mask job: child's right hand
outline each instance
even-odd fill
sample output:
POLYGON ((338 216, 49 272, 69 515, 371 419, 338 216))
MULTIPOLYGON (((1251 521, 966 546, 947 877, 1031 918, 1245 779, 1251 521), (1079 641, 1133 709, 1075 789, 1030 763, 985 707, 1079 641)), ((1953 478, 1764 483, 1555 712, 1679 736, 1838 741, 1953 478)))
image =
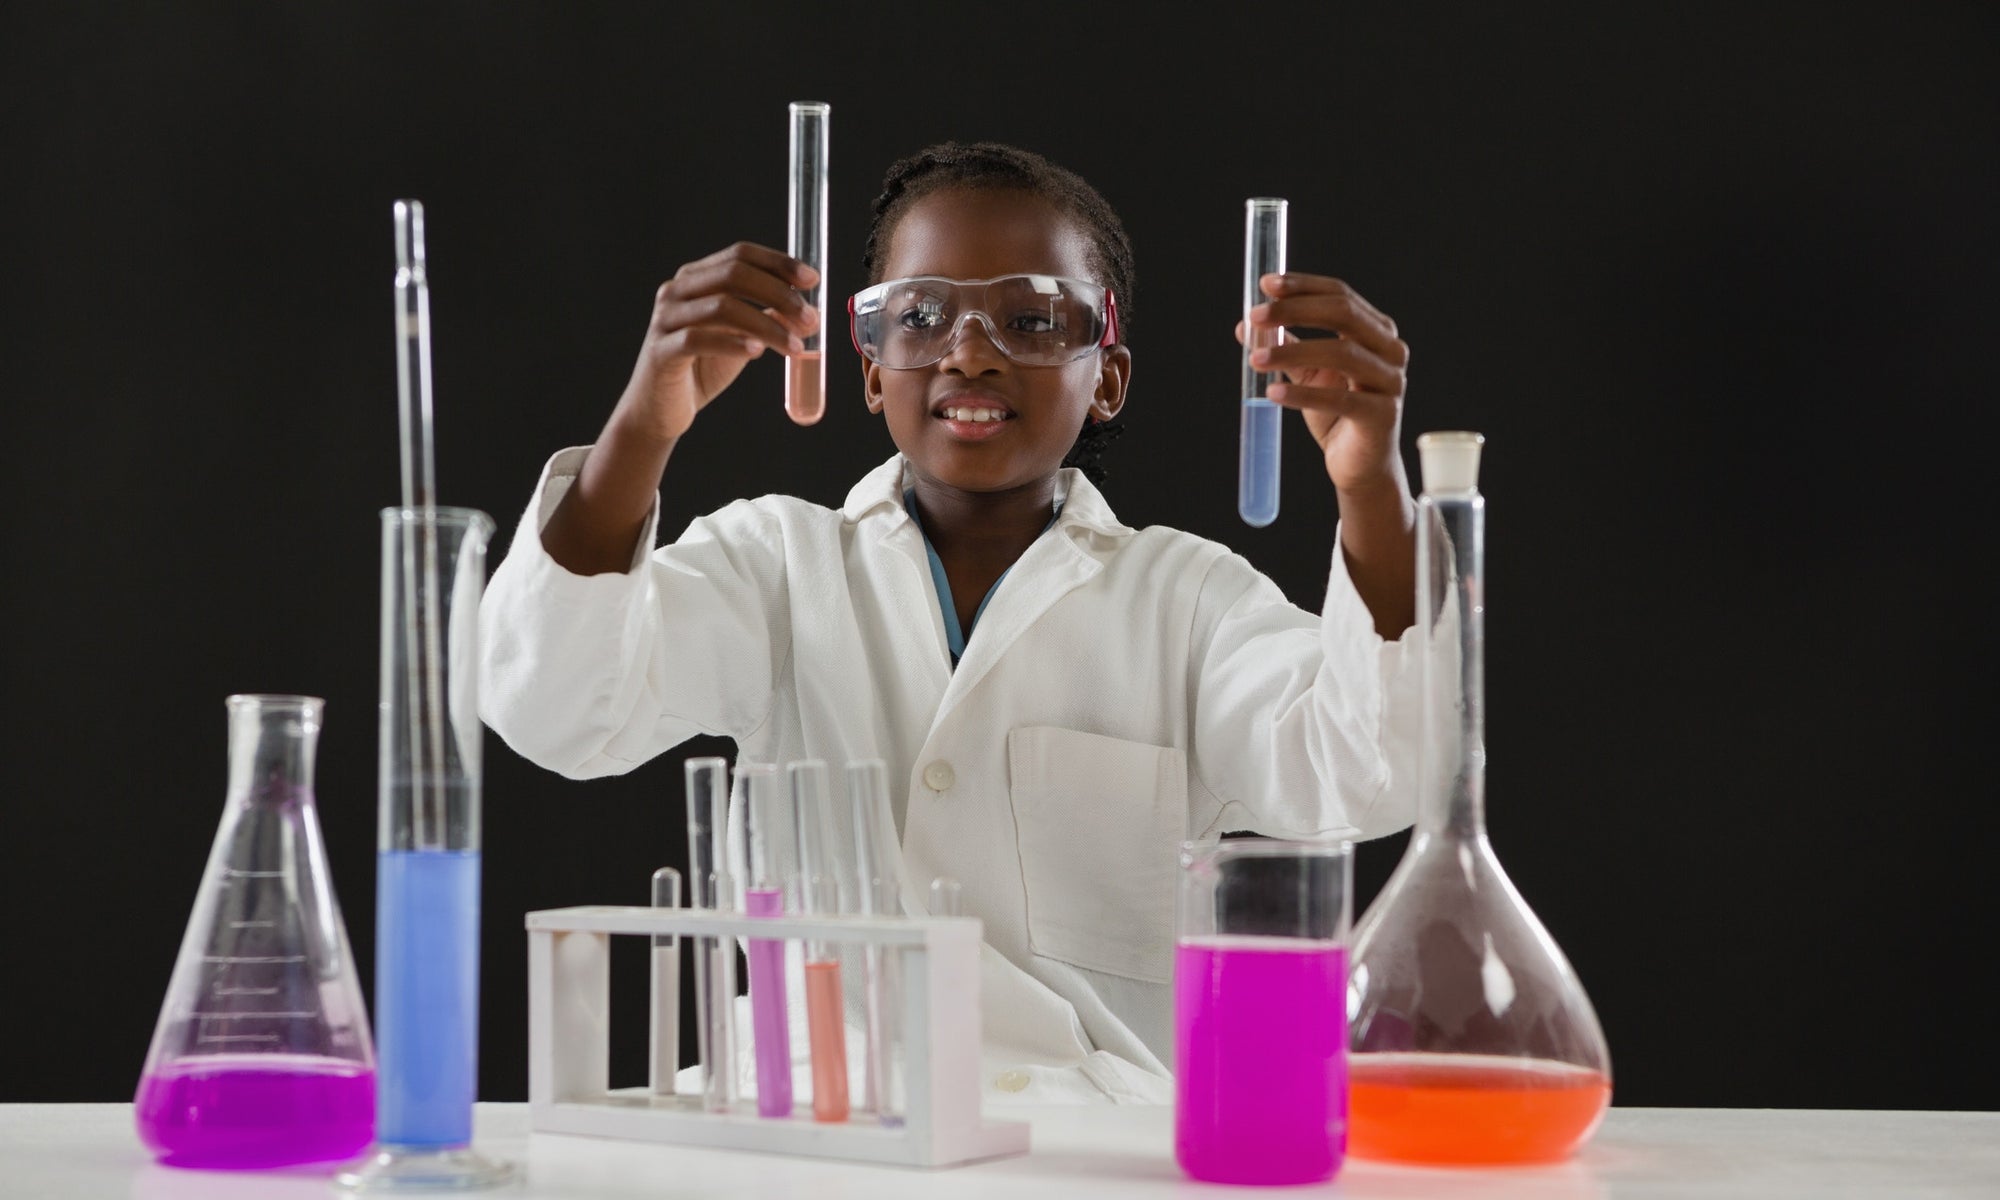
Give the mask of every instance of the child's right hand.
POLYGON ((813 333, 818 315, 797 289, 812 286, 817 275, 809 266, 772 248, 740 242, 682 267, 659 289, 645 340, 614 418, 666 443, 676 440, 690 428, 697 414, 735 380, 745 365, 769 348, 788 354, 802 349, 800 337, 813 333))

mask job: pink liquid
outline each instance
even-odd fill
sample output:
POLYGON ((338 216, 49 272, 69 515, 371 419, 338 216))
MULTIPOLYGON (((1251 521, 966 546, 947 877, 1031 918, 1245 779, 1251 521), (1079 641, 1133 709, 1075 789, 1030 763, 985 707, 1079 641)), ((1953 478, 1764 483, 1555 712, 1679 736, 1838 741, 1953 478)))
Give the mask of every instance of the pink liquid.
POLYGON ((809 351, 789 355, 787 362, 785 405, 787 413, 795 424, 810 425, 818 422, 824 413, 824 369, 822 352, 809 351))
POLYGON ((1344 1156, 1347 1130, 1346 1085, 1345 950, 1328 942, 1274 937, 1225 936, 1182 940, 1176 951, 1176 1151, 1179 1164, 1190 1177, 1209 1182, 1245 1184, 1298 1184, 1330 1180, 1344 1156))
POLYGON ((805 970, 815 1120, 825 1122, 845 1122, 850 1114, 840 964, 835 960, 807 961, 805 970))
MULTIPOLYGON (((759 1112, 763 1117, 789 1117, 793 1110, 793 1100, 784 941, 778 939, 748 939, 747 951, 759 1112)), ((745 909, 750 916, 775 917, 784 915, 784 897, 780 889, 746 888, 745 909)))
POLYGON ((236 1055, 186 1058, 142 1079, 135 1101, 135 1118, 141 1139, 167 1166, 252 1169, 348 1159, 358 1155, 373 1141, 375 1122, 375 1073, 349 1061, 303 1056, 236 1055))

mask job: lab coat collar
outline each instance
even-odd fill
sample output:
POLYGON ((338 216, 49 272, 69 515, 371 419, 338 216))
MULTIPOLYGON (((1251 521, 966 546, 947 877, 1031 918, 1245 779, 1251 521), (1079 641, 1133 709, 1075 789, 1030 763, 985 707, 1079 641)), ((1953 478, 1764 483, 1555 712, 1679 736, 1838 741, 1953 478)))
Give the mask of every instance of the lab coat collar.
MULTIPOLYGON (((931 726, 933 735, 970 691, 978 685, 1014 642, 1064 595, 1092 579, 1133 530, 1119 522, 1100 493, 1076 468, 1065 468, 1056 481, 1061 508, 1055 529, 1064 536, 1037 538, 1009 573, 1008 585, 997 588, 955 669, 951 670, 931 726), (1116 540, 1108 542, 1089 536, 1092 532, 1116 540)), ((846 520, 857 523, 865 516, 875 513, 889 521, 881 535, 884 543, 898 549, 916 566, 930 601, 926 615, 938 647, 937 662, 947 662, 941 618, 920 530, 903 505, 903 491, 911 485, 906 460, 899 454, 869 473, 854 487, 841 511, 846 520)))
MULTIPOLYGON (((1100 491, 1077 468, 1063 468, 1057 475, 1057 500, 1061 507, 1057 525, 1060 530, 1086 529, 1105 535, 1123 537, 1136 532, 1118 520, 1100 491)), ((865 515, 881 507, 892 510, 892 520, 910 521, 903 507, 903 493, 914 485, 906 461, 899 453, 868 473, 853 487, 841 509, 844 519, 856 523, 865 515)))

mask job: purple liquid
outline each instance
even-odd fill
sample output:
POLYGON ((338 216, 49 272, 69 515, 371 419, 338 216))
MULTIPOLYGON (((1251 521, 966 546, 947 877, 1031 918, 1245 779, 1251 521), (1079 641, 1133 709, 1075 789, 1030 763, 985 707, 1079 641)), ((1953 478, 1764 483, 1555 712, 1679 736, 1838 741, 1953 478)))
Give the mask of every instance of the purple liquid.
MULTIPOLYGON (((789 1117, 793 1110, 793 1098, 787 1000, 785 944, 782 940, 750 939, 746 945, 760 1116, 789 1117)), ((745 911, 750 916, 772 917, 785 915, 781 889, 745 888, 745 911)))
POLYGON ((142 1079, 134 1104, 139 1136, 163 1164, 180 1167, 254 1169, 350 1159, 364 1151, 374 1138, 375 1073, 350 1061, 304 1056, 233 1055, 184 1059, 142 1079))
POLYGON ((1273 937, 1225 936, 1183 940, 1176 948, 1176 1153, 1183 1171, 1199 1181, 1244 1184, 1293 1184, 1326 1181, 1337 1172, 1345 1152, 1347 1129, 1345 950, 1329 942, 1273 937))

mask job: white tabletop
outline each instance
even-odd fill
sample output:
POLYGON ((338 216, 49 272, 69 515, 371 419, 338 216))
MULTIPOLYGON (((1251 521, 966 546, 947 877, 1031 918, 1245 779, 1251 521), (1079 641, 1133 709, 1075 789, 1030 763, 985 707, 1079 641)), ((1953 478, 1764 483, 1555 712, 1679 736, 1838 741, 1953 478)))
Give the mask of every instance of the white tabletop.
MULTIPOLYGON (((1400 1168, 1350 1159, 1329 1191, 1335 1196, 1566 1200, 1639 1197, 2000 1197, 2000 1113, 1615 1108, 1579 1157, 1556 1167, 1483 1170, 1400 1168)), ((937 1172, 549 1135, 529 1136, 525 1104, 480 1104, 477 1145, 525 1167, 525 1180, 487 1195, 585 1200, 633 1197, 811 1196, 814 1200, 878 1200, 936 1196, 1046 1200, 1070 1197, 1278 1195, 1284 1190, 1219 1188, 1186 1181, 1172 1160, 1172 1114, 1167 1108, 1037 1108, 993 1110, 993 1115, 1031 1120, 1035 1150, 1024 1157, 937 1172)), ((333 1195, 329 1171, 234 1173, 174 1170, 152 1163, 135 1137, 128 1104, 0 1104, 0 1197, 46 1200, 117 1197, 135 1200, 276 1200, 333 1195)))

